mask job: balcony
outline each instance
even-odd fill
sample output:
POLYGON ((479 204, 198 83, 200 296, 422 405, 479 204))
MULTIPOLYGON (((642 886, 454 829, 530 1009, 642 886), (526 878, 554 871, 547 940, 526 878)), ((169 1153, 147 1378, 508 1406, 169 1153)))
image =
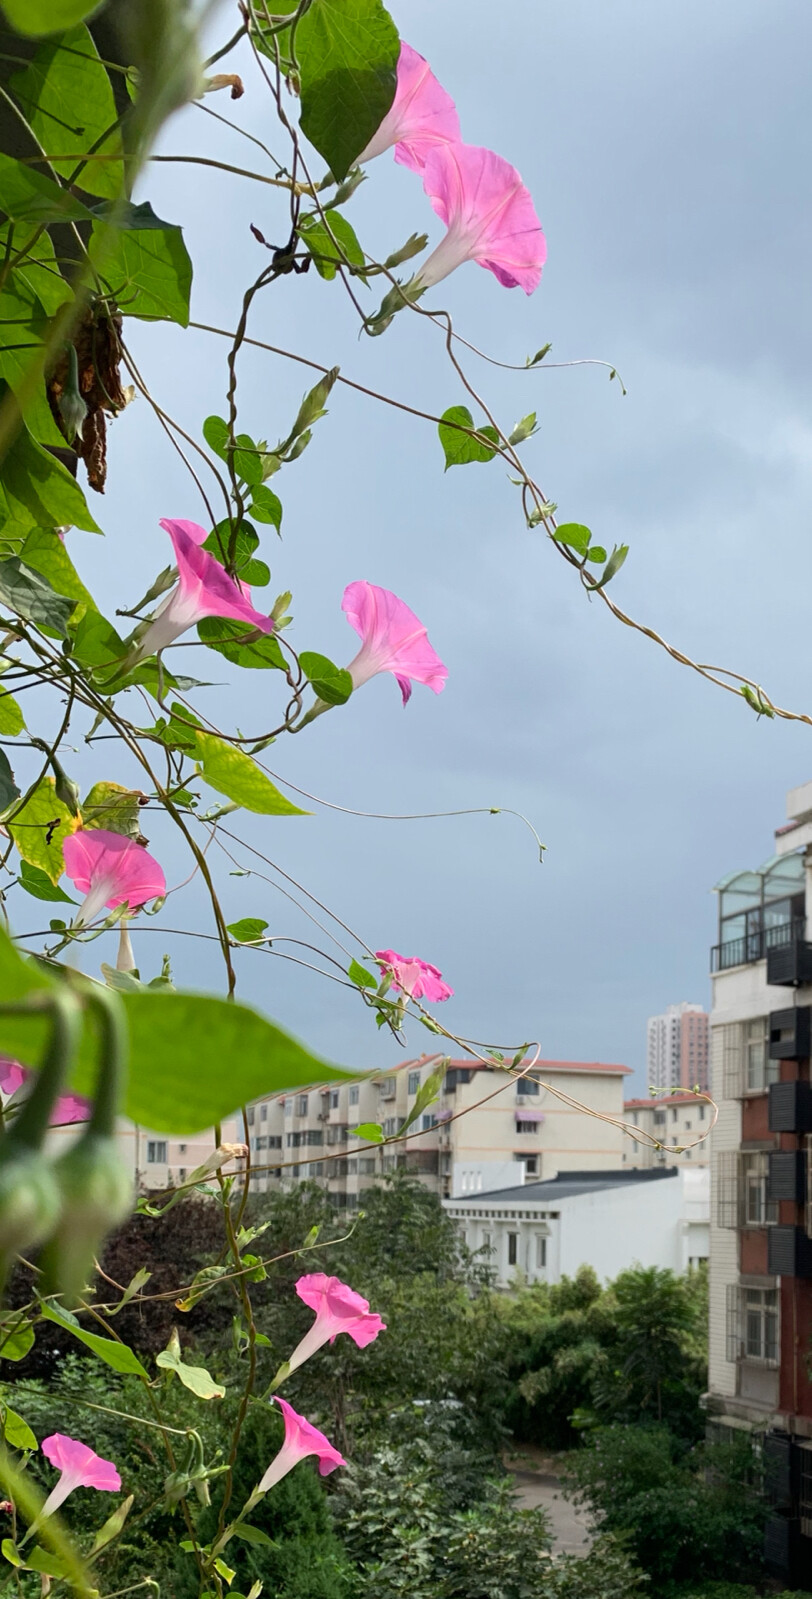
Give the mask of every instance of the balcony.
POLYGON ((778 983, 801 981, 812 981, 812 946, 804 941, 806 922, 803 916, 769 928, 754 930, 739 938, 735 938, 711 947, 711 972, 716 973, 770 957, 771 953, 780 952, 785 961, 789 958, 787 952, 793 949, 802 949, 809 952, 806 958, 810 975, 802 978, 768 977, 768 981, 778 983))

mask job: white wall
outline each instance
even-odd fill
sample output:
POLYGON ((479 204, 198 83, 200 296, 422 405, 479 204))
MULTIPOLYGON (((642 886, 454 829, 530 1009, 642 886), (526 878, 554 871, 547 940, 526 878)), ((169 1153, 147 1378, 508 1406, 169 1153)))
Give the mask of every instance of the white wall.
POLYGON ((459 1197, 446 1203, 472 1249, 480 1248, 488 1235, 494 1251, 490 1259, 499 1286, 508 1287, 518 1268, 530 1279, 555 1283, 564 1275, 572 1277, 581 1265, 591 1265, 603 1282, 614 1278, 619 1272, 635 1265, 663 1267, 682 1273, 691 1259, 708 1257, 708 1172, 697 1170, 642 1183, 630 1183, 585 1194, 531 1201, 529 1190, 489 1203, 486 1197, 459 1197), (509 1262, 508 1243, 511 1232, 517 1235, 516 1264, 509 1262), (537 1237, 546 1238, 546 1258, 543 1266, 538 1265, 537 1237))
POLYGON ((452 1197, 460 1197, 512 1187, 521 1187, 525 1179, 524 1163, 515 1160, 474 1162, 462 1161, 455 1162, 452 1169, 452 1197))

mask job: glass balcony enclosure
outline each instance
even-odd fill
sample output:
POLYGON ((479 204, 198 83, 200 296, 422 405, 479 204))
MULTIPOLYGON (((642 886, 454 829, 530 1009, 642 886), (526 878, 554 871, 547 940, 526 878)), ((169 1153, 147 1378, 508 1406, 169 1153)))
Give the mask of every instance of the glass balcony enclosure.
POLYGON ((711 950, 711 970, 718 971, 764 958, 769 950, 805 937, 804 855, 800 852, 773 857, 757 870, 734 872, 723 878, 716 888, 719 898, 719 941, 711 950))

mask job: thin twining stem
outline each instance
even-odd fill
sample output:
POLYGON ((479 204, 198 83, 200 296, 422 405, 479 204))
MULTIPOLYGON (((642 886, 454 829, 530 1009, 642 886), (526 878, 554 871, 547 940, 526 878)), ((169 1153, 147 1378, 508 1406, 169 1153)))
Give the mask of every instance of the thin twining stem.
MULTIPOLYGON (((676 661, 725 691, 740 697, 742 685, 746 685, 759 695, 766 711, 781 719, 812 726, 812 715, 794 711, 776 704, 759 683, 738 670, 711 666, 697 661, 670 643, 657 631, 629 615, 614 601, 606 588, 596 590, 586 587, 588 596, 596 594, 618 620, 631 629, 648 638, 676 661)), ((437 424, 443 419, 436 415, 374 390, 339 373, 336 381, 354 390, 404 413, 437 424)), ((325 374, 330 370, 327 366, 286 349, 247 337, 243 342, 325 374)), ((516 458, 517 467, 538 508, 546 502, 541 492, 529 477, 522 463, 516 458)), ((230 331, 192 320, 188 326, 228 339, 234 337, 230 331)), ((552 539, 559 554, 583 575, 581 564, 564 546, 552 539)), ((432 321, 439 313, 425 313, 432 321)), ((461 427, 460 431, 471 433, 477 431, 461 427)))
POLYGON ((291 179, 271 177, 207 157, 180 155, 176 156, 166 155, 155 155, 148 158, 154 162, 192 164, 207 166, 253 180, 266 185, 293 191, 299 195, 306 195, 310 198, 315 198, 315 192, 310 184, 294 184, 291 179))
MULTIPOLYGON (((239 871, 245 869, 237 858, 223 843, 219 835, 223 833, 241 848, 255 855, 308 899, 341 928, 373 959, 375 954, 362 938, 325 905, 308 892, 303 886, 263 854, 216 822, 212 826, 218 847, 239 871)), ((319 918, 282 886, 252 867, 250 873, 265 882, 289 901, 348 957, 352 959, 352 952, 319 918)))
POLYGON ((408 820, 439 819, 471 815, 512 815, 521 821, 531 831, 538 846, 540 860, 546 848, 533 825, 525 815, 512 808, 501 806, 488 806, 461 808, 427 813, 373 813, 359 810, 328 801, 305 790, 292 782, 286 777, 277 773, 255 757, 256 764, 271 777, 296 793, 325 808, 364 819, 395 820, 399 821, 408 820))

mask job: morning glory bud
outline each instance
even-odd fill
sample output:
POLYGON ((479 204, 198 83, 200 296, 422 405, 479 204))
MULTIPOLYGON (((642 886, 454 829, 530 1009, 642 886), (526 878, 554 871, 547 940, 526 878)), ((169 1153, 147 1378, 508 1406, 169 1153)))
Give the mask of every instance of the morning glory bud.
POLYGON ((79 391, 77 351, 71 343, 68 347, 68 369, 63 390, 58 402, 58 407, 63 421, 68 442, 72 443, 79 432, 87 415, 87 406, 79 391))
POLYGON ((8 1131, 0 1140, 0 1281, 4 1280, 14 1256, 21 1251, 33 1249, 51 1232, 59 1217, 61 1194, 53 1169, 41 1149, 54 1106, 77 1048, 81 1016, 78 1005, 70 992, 56 990, 43 1001, 52 1011, 52 1030, 46 1053, 29 1095, 8 1131))
POLYGON ((52 1166, 61 1202, 61 1213, 40 1258, 47 1293, 60 1293, 68 1306, 78 1302, 96 1257, 107 1235, 130 1213, 133 1197, 132 1183, 121 1162, 115 1139, 115 1124, 126 1061, 127 1039, 122 1003, 114 992, 89 983, 85 992, 87 1002, 97 1013, 101 1037, 101 1060, 91 1116, 79 1140, 52 1166))

